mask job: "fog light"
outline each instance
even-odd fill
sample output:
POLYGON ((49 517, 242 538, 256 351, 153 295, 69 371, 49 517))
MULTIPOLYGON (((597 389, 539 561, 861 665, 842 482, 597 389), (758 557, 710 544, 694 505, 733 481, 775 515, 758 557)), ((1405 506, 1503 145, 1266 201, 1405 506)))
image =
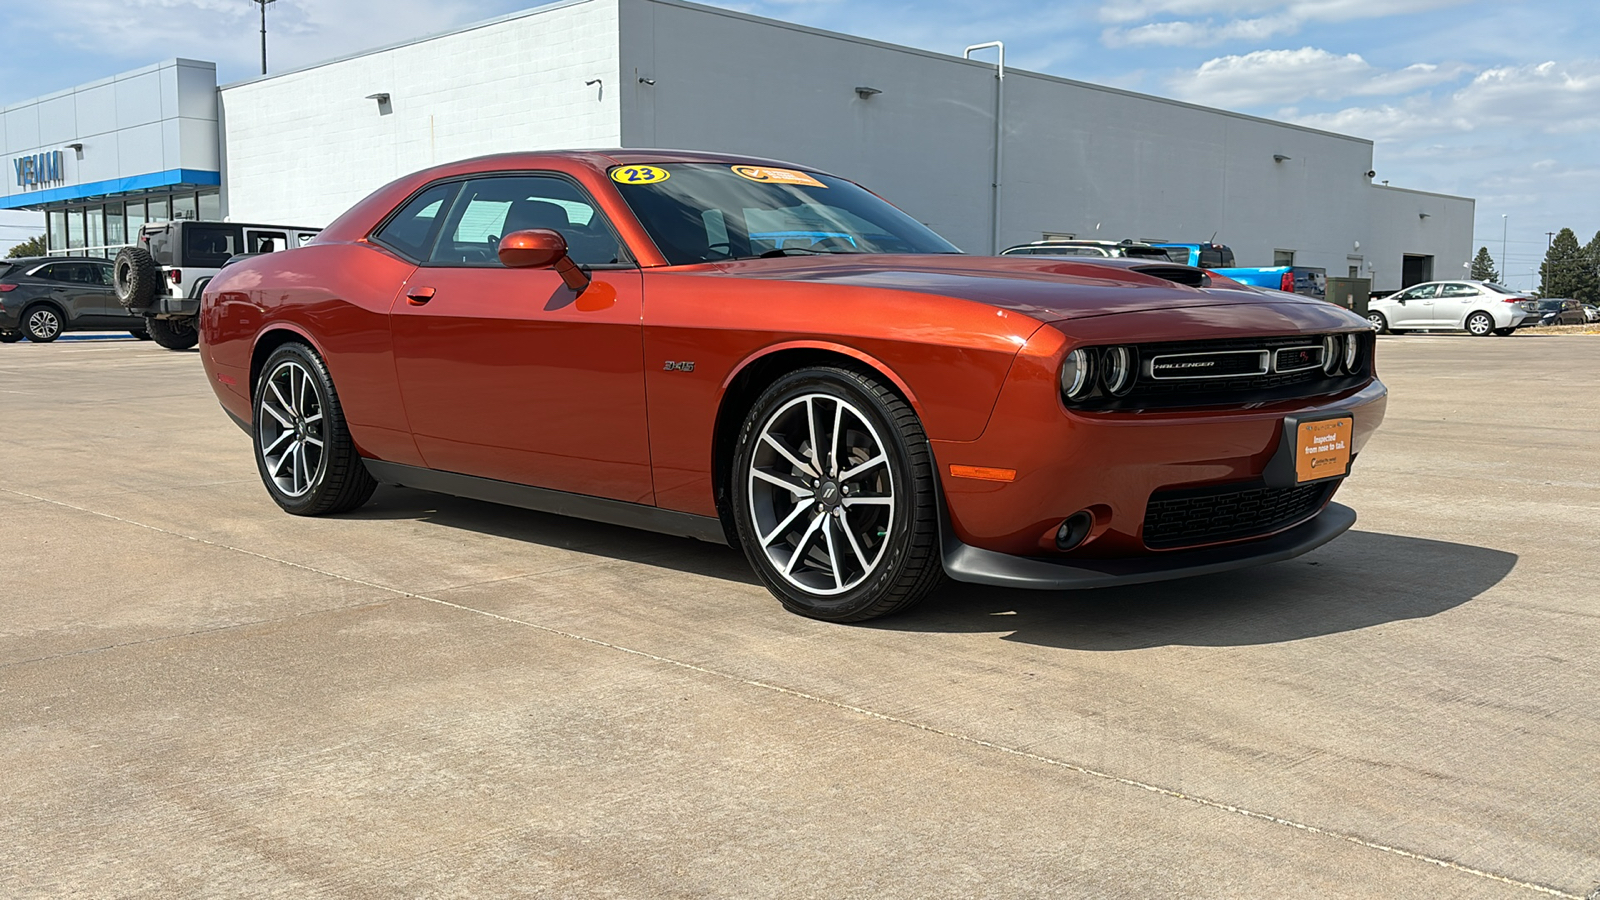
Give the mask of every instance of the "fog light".
POLYGON ((1088 535, 1093 524, 1093 515, 1086 510, 1082 510, 1065 519, 1056 532, 1055 542, 1058 550, 1069 551, 1080 545, 1088 535))
POLYGON ((1344 352, 1344 343, 1339 335, 1327 335, 1323 341, 1323 367, 1326 374, 1331 376, 1337 374, 1344 352))
POLYGON ((1060 383, 1064 396, 1073 400, 1081 399, 1092 390, 1094 383, 1094 356, 1086 349, 1075 349, 1067 355, 1060 372, 1060 383))

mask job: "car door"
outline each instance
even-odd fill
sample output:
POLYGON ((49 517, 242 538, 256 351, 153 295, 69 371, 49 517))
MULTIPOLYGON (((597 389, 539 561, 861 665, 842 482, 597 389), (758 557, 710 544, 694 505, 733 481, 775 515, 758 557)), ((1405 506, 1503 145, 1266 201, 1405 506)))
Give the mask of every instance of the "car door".
POLYGON ((575 181, 550 173, 475 178, 462 183, 424 261, 395 300, 391 313, 397 372, 408 419, 419 449, 429 468, 632 502, 653 502, 646 417, 642 343, 642 278, 595 204, 575 181), (583 292, 574 292, 553 269, 506 268, 497 260, 496 245, 506 233, 533 228, 551 228, 565 235, 574 261, 589 269, 593 280, 583 292))
POLYGON ((78 327, 97 324, 106 314, 105 301, 90 281, 99 277, 90 264, 74 261, 66 261, 49 264, 34 271, 33 275, 45 283, 47 297, 63 309, 67 321, 78 327))
POLYGON ((1390 299, 1393 303, 1390 324, 1391 328, 1413 328, 1426 327, 1432 323, 1432 304, 1439 285, 1430 283, 1412 287, 1393 295, 1390 299))
POLYGON ((1444 283, 1440 287, 1437 299, 1434 302, 1434 324, 1440 327, 1463 328, 1467 315, 1483 306, 1483 294, 1475 285, 1460 283, 1444 283))

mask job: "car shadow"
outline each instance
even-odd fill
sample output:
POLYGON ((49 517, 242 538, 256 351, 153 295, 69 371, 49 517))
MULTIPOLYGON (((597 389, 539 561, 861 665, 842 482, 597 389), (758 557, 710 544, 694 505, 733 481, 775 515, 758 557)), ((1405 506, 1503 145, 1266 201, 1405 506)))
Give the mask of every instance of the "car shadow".
MULTIPOLYGON (((915 609, 856 627, 926 633, 993 633, 1002 640, 1066 649, 1104 651, 1144 649, 1170 645, 1237 646, 1288 642, 1438 615, 1474 599, 1504 579, 1519 561, 1514 553, 1464 544, 1372 532, 1352 531, 1304 557, 1247 570, 1153 584, 1082 591, 1031 591, 947 582, 915 609)), ((366 506, 343 517, 361 519, 409 519, 517 541, 567 549, 751 585, 759 584, 741 552, 730 547, 416 490, 383 486, 366 506)))

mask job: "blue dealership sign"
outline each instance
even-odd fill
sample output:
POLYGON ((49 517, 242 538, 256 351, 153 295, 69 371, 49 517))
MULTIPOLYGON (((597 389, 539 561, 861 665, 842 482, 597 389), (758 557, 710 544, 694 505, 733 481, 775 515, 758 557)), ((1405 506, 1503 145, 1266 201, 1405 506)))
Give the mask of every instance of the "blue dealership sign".
POLYGON ((24 188, 42 185, 60 183, 65 181, 63 153, 59 150, 19 157, 13 160, 17 185, 24 188))

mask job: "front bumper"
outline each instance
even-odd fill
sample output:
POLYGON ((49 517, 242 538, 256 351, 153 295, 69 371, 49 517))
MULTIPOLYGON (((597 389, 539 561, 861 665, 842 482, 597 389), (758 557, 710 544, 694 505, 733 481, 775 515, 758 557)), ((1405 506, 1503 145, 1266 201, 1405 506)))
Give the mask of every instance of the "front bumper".
MULTIPOLYGON (((1172 543, 1168 534, 1146 540, 1147 513, 1154 494, 1168 504, 1193 490, 1283 488, 1268 466, 1279 453, 1286 422, 1346 414, 1352 416, 1351 453, 1356 457, 1384 418, 1388 389, 1375 377, 1359 388, 1312 398, 1224 406, 1113 412, 1073 412, 1060 404, 1056 368, 1069 340, 1057 328, 1042 329, 1020 352, 983 435, 975 441, 932 440, 945 505, 945 558, 953 578, 994 584, 1035 582, 1039 587, 1081 587, 1161 579, 1256 564, 1303 553, 1350 527, 1328 491, 1304 512, 1264 517, 1261 530, 1235 529, 1202 532, 1190 543, 1172 543), (1068 552, 1057 549, 1054 536, 1064 521, 1083 511, 1094 520, 1087 538, 1068 552), (953 477, 951 465, 1014 470, 1010 483, 953 477)), ((1226 312, 1193 311, 1185 319, 1110 315, 1098 321, 1105 334, 1087 334, 1091 323, 1073 323, 1078 341, 1111 344, 1126 333, 1150 341, 1166 340, 1165 329, 1204 334, 1212 319, 1220 331, 1226 312)), ((1306 335, 1351 325, 1344 318, 1325 320, 1314 309, 1299 327, 1306 335)), ((1327 314, 1350 315, 1329 306, 1327 314)))
POLYGON ((942 548, 945 572, 955 581, 1012 588, 1055 590, 1086 589, 1156 582, 1236 570, 1295 558, 1332 540, 1351 528, 1357 519, 1353 509, 1331 502, 1322 512, 1306 522, 1270 537, 1243 543, 1176 551, 1145 557, 1097 560, 1047 559, 1014 556, 981 549, 965 544, 947 531, 942 548))

